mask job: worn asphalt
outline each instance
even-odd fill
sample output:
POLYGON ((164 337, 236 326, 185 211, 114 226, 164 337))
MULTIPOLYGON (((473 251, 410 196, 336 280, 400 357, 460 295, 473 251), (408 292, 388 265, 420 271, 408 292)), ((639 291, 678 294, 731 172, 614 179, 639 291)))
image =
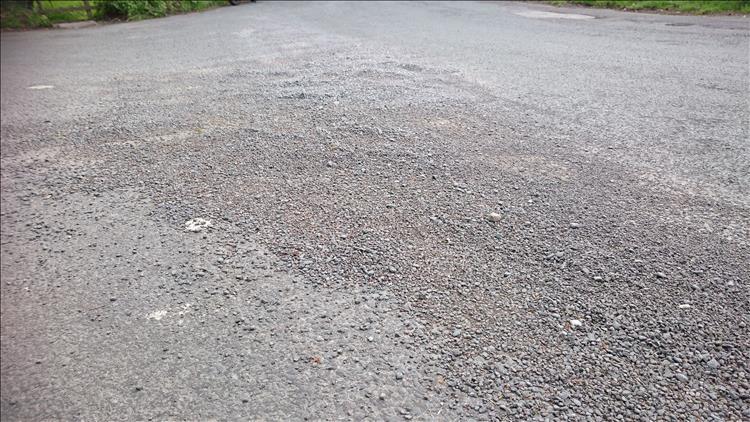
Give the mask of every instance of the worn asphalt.
POLYGON ((3 32, 1 39, 1 413, 3 421, 70 420, 748 420, 750 409, 750 20, 739 16, 679 16, 501 2, 260 2, 165 18, 80 29, 3 32), (187 222, 200 218, 211 224, 194 233, 187 222))

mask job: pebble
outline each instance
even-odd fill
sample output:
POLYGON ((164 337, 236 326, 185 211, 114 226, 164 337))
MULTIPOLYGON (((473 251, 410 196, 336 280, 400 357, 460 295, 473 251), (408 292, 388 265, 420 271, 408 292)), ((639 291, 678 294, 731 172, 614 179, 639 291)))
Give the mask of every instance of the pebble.
POLYGON ((720 367, 720 363, 714 358, 712 358, 712 359, 708 361, 706 365, 710 368, 715 370, 719 368, 720 367))
POLYGON ((502 215, 497 213, 492 212, 494 213, 489 213, 487 216, 487 220, 489 220, 491 222, 500 222, 502 219, 502 215))
POLYGON ((689 379, 687 375, 683 373, 679 373, 675 374, 675 376, 679 381, 684 382, 688 382, 689 380, 689 379))
POLYGON ((570 228, 576 229, 581 227, 581 224, 579 223, 573 222, 571 223, 570 224, 570 228))

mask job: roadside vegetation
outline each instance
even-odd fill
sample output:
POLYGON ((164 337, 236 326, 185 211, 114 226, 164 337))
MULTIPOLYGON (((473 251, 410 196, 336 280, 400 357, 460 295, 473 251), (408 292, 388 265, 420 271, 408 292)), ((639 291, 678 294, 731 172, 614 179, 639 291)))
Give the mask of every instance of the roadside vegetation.
POLYGON ((25 29, 50 27, 56 23, 81 21, 86 20, 137 20, 195 11, 228 4, 227 0, 91 0, 87 1, 79 0, 2 0, 0 4, 0 26, 4 29, 25 29))
POLYGON ((743 14, 750 14, 750 0, 635 0, 558 0, 549 2, 556 5, 564 5, 575 4, 603 8, 610 8, 635 11, 644 10, 664 11, 695 14, 726 14, 730 13, 743 14))

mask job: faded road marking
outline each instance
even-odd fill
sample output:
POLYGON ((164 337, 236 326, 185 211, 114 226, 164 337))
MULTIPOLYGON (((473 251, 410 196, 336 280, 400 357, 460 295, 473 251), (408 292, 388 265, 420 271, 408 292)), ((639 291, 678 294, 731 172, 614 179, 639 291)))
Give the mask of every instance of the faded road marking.
POLYGON ((550 12, 534 11, 527 11, 523 12, 514 13, 520 16, 531 18, 548 19, 572 19, 576 20, 593 19, 595 16, 576 14, 566 14, 550 12))

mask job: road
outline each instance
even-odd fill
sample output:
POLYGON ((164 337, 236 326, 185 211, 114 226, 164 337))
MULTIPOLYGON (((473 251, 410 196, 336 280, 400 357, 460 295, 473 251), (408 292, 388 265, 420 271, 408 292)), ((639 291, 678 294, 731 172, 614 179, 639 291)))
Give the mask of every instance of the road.
POLYGON ((321 3, 261 2, 166 18, 78 29, 3 33, 1 43, 2 137, 2 391, 0 403, 3 420, 327 419, 426 420, 588 419, 593 420, 750 419, 750 282, 749 19, 742 17, 689 17, 498 2, 321 3), (201 217, 212 225, 192 233, 185 223, 201 217))

